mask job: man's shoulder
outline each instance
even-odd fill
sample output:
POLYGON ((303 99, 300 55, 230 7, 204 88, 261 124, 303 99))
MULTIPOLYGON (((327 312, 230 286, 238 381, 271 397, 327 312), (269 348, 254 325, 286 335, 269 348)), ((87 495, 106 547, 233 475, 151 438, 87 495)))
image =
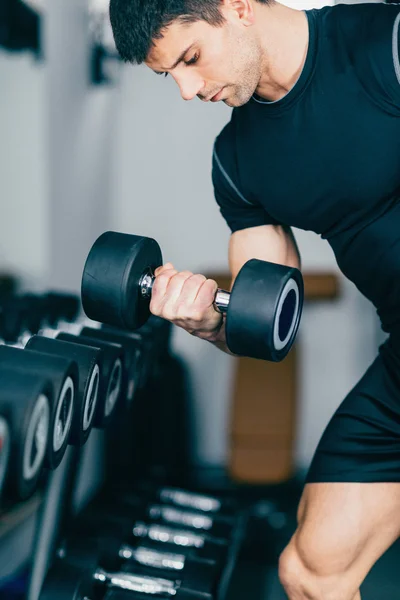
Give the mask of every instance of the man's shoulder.
POLYGON ((320 18, 322 26, 332 24, 338 26, 343 34, 354 35, 356 39, 363 37, 368 36, 369 40, 379 36, 380 32, 385 32, 386 27, 392 28, 397 15, 400 11, 400 4, 386 4, 385 2, 373 0, 372 2, 350 3, 339 2, 333 6, 313 10, 320 18))
POLYGON ((398 114, 400 99, 400 46, 399 42, 400 12, 400 4, 388 4, 381 2, 365 2, 358 4, 339 4, 329 8, 329 12, 315 11, 319 18, 320 35, 319 35, 321 55, 325 61, 325 66, 330 57, 335 61, 336 73, 338 64, 341 68, 345 65, 346 72, 355 75, 368 95, 384 109, 398 114))

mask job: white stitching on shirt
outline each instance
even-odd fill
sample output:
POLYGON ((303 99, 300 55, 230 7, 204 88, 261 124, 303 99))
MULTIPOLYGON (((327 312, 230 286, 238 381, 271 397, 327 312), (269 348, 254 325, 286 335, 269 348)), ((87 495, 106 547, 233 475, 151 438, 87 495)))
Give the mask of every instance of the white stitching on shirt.
POLYGON ((213 154, 218 166, 225 178, 232 188, 243 201, 247 204, 254 206, 254 204, 246 199, 243 195, 238 189, 223 167, 220 160, 218 156, 215 147, 214 150, 213 154))
POLYGON ((400 12, 395 21, 393 35, 393 52, 394 64, 395 70, 399 84, 400 84, 400 67, 399 44, 399 39, 400 17, 400 12))

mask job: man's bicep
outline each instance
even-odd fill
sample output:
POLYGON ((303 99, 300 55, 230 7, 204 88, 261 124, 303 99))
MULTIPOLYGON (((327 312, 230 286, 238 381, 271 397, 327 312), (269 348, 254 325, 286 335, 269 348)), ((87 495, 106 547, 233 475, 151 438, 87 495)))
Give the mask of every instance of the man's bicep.
POLYGON ((263 225, 261 226, 243 229, 232 234, 229 245, 229 263, 233 281, 245 262, 253 258, 300 268, 300 258, 296 242, 291 229, 278 225, 263 225))

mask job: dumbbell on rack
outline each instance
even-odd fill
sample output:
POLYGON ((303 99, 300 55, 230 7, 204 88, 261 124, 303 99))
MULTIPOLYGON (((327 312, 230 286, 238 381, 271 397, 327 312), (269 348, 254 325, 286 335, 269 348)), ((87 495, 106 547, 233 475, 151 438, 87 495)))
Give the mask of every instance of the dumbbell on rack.
POLYGON ((111 535, 117 535, 129 545, 135 546, 138 541, 146 543, 153 547, 158 548, 162 545, 168 552, 177 552, 189 557, 213 560, 223 562, 228 551, 229 540, 213 537, 206 532, 160 523, 155 523, 148 520, 137 520, 121 517, 116 514, 106 513, 95 514, 89 509, 82 514, 76 521, 74 525, 74 532, 89 537, 111 535))
MULTIPOLYGON (((43 465, 50 469, 54 469, 60 464, 68 443, 74 410, 75 393, 78 387, 78 368, 75 362, 66 358, 55 355, 5 346, 0 346, 0 365, 5 381, 8 373, 17 373, 22 382, 30 375, 41 376, 43 380, 50 381, 52 390, 44 394, 50 403, 49 426, 49 436, 45 451, 43 465)), ((29 387, 22 388, 19 394, 21 407, 31 402, 32 398, 29 387)), ((38 420, 37 427, 43 428, 42 420, 38 420)), ((12 402, 11 403, 11 412, 15 410, 12 402)), ((32 401, 36 401, 35 395, 32 401)))
POLYGON ((35 334, 27 343, 23 352, 30 351, 34 351, 39 354, 44 353, 74 361, 78 367, 78 383, 76 391, 69 443, 78 446, 83 446, 87 440, 92 427, 97 405, 99 383, 101 370, 101 358, 99 350, 85 346, 80 346, 76 344, 45 338, 35 334))
POLYGON ((120 344, 114 343, 110 343, 84 336, 79 336, 56 331, 44 330, 41 333, 42 339, 47 339, 46 334, 54 336, 53 341, 66 343, 89 349, 98 353, 101 366, 99 378, 97 409, 94 415, 93 426, 97 428, 106 428, 113 417, 118 403, 124 395, 125 389, 124 384, 126 369, 126 353, 124 349, 120 344))
POLYGON ((26 294, 9 297, 2 302, 0 306, 0 339, 7 343, 16 343, 22 334, 28 333, 32 335, 38 333, 39 329, 50 325, 54 325, 61 321, 73 321, 78 315, 80 311, 80 300, 78 296, 67 294, 62 294, 53 292, 44 295, 34 294, 26 294))
MULTIPOLYGON (((60 464, 68 444, 79 446, 84 445, 93 426, 102 427, 106 426, 120 390, 119 380, 121 376, 123 353, 122 348, 113 348, 114 364, 120 365, 120 369, 109 370, 109 361, 104 361, 104 353, 100 348, 77 343, 51 339, 40 336, 32 336, 23 349, 2 345, 0 349, 0 367, 3 373, 2 382, 2 391, 8 395, 4 400, 3 414, 13 426, 12 438, 20 447, 25 448, 23 465, 14 469, 10 479, 9 496, 18 499, 26 499, 35 491, 43 467, 54 470, 60 464), (36 385, 31 392, 28 379, 31 374, 40 375, 49 381, 47 392, 35 397, 36 385), (103 403, 98 411, 97 402, 100 381, 101 398, 103 403), (27 420, 22 419, 23 411, 32 411, 32 417, 27 420), (33 408, 38 397, 41 403, 41 410, 33 408), (103 372, 104 363, 108 368, 109 382, 103 372), (13 382, 13 394, 7 387, 7 381, 13 382), (11 402, 11 395, 19 400, 11 402), (11 376, 16 370, 18 374, 15 378, 11 376), (37 444, 37 451, 33 452, 34 444, 37 444), (21 430, 17 430, 16 422, 21 430)), ((19 456, 15 449, 11 456, 19 456)))
POLYGON ((129 524, 135 521, 144 521, 150 523, 177 527, 205 533, 213 537, 230 540, 235 519, 231 516, 221 515, 210 515, 203 512, 165 504, 150 502, 138 496, 123 494, 121 498, 112 500, 100 497, 92 502, 88 508, 88 519, 111 520, 129 524))
POLYGON ((51 408, 54 404, 54 392, 50 380, 40 375, 28 372, 21 377, 21 372, 13 369, 0 368, 0 429, 1 433, 0 470, 0 486, 2 502, 6 504, 11 501, 21 501, 30 497, 36 489, 45 462, 50 426, 50 414, 51 408))
POLYGON ((61 562, 56 562, 47 575, 45 582, 40 595, 40 600, 89 600, 97 600, 116 597, 121 593, 126 600, 144 600, 173 597, 177 600, 212 600, 211 595, 182 588, 181 582, 167 579, 133 575, 129 573, 121 572, 111 573, 99 568, 93 571, 82 572, 78 569, 61 562))
POLYGON ((55 337, 59 334, 64 333, 81 337, 91 338, 104 342, 119 344, 124 348, 126 363, 126 382, 124 386, 126 399, 128 404, 132 401, 136 389, 143 389, 152 376, 152 372, 168 351, 168 347, 171 327, 169 323, 162 319, 152 316, 146 324, 137 331, 132 332, 83 320, 75 323, 58 322, 57 329, 45 329, 41 334, 55 337))
MULTIPOLYGON (((217 290, 213 306, 217 311, 226 314, 226 338, 228 347, 234 354, 275 361, 283 360, 294 342, 299 326, 303 302, 303 280, 299 270, 278 264, 252 259, 244 265, 236 278, 232 291, 217 290)), ((161 249, 154 239, 114 232, 106 232, 97 239, 89 253, 83 272, 81 293, 84 312, 93 320, 123 328, 135 330, 143 325, 150 315, 150 303, 155 269, 163 264, 161 249)))
POLYGON ((101 568, 111 572, 128 572, 134 575, 141 575, 175 580, 179 579, 182 588, 212 594, 216 591, 220 567, 215 561, 188 557, 181 553, 166 552, 162 547, 157 548, 139 542, 135 545, 124 544, 116 537, 94 538, 85 538, 81 536, 69 537, 58 550, 57 556, 68 564, 83 570, 101 568))
POLYGON ((141 482, 137 487, 137 491, 146 495, 146 497, 152 498, 156 501, 166 504, 174 505, 183 508, 200 511, 212 515, 223 512, 224 515, 231 514, 237 510, 237 506, 231 498, 223 499, 194 492, 180 488, 165 486, 157 486, 149 482, 141 482))

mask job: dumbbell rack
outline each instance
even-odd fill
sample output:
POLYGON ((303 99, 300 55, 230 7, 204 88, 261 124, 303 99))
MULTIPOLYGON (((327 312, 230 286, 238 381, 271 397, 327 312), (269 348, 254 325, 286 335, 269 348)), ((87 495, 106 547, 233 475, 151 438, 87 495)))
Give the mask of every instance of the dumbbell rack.
MULTIPOLYGON (((61 462, 56 469, 48 473, 44 490, 26 502, 25 508, 36 512, 36 532, 33 546, 34 550, 25 600, 39 600, 46 575, 54 560, 61 540, 66 536, 75 517, 74 502, 79 475, 87 446, 69 446, 61 462)), ((133 419, 141 423, 140 405, 147 405, 152 395, 166 392, 165 386, 156 384, 157 378, 161 379, 161 370, 175 368, 172 378, 175 384, 184 388, 184 384, 180 380, 184 374, 184 369, 171 359, 168 351, 169 333, 161 335, 160 347, 151 356, 151 363, 147 371, 147 385, 140 390, 139 398, 130 409, 129 415, 121 414, 118 422, 121 429, 116 434, 116 428, 104 432, 104 442, 106 450, 114 449, 114 454, 107 452, 106 466, 108 470, 105 482, 112 487, 121 475, 125 477, 125 491, 136 487, 139 475, 145 476, 158 464, 157 472, 163 474, 163 482, 167 483, 171 465, 166 458, 166 446, 161 442, 157 453, 151 447, 151 457, 146 465, 135 462, 134 447, 129 441, 133 419), (116 460, 121 467, 115 470, 116 460)), ((233 527, 228 551, 218 586, 218 600, 222 600, 226 595, 227 588, 235 565, 239 548, 244 536, 245 522, 244 516, 238 513, 233 527)), ((147 448, 140 456, 140 461, 145 464, 144 455, 149 453, 147 448)), ((78 315, 72 313, 69 320, 74 321, 78 315)), ((165 407, 168 403, 162 402, 157 404, 165 407)), ((32 328, 38 326, 39 319, 32 328)), ((174 463, 175 457, 169 462, 174 463)))

